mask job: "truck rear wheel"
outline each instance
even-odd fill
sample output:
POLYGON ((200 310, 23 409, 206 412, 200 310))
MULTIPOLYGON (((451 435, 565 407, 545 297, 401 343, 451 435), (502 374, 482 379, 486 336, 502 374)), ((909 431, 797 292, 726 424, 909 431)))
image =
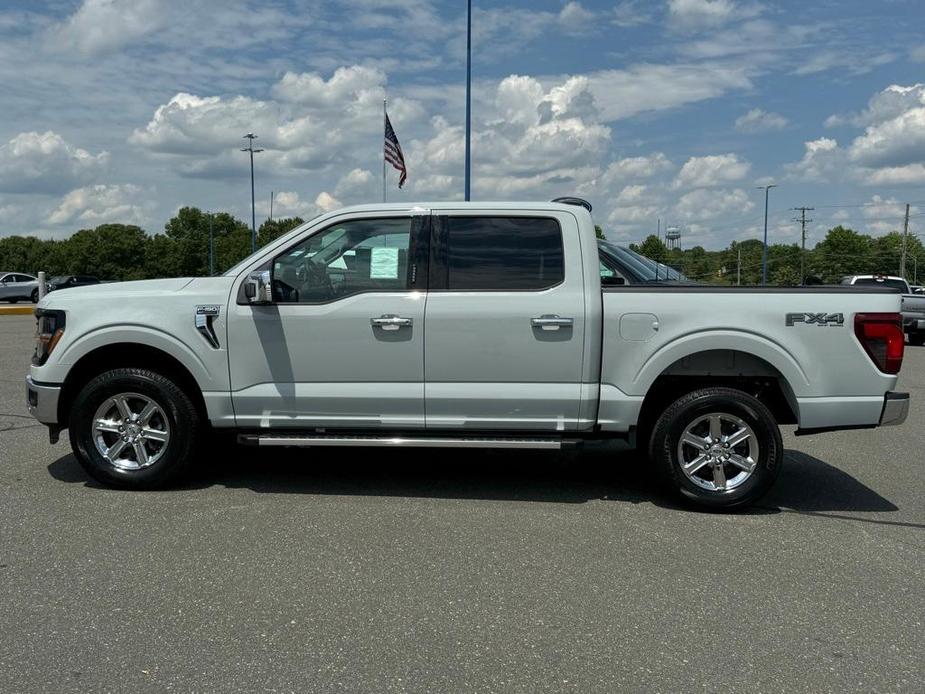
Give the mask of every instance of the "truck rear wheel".
POLYGON ((910 344, 916 346, 922 346, 925 342, 925 332, 913 332, 908 334, 910 344))
POLYGON ((74 454, 89 475, 105 485, 129 489, 149 489, 162 487, 177 479, 190 464, 200 424, 200 415, 187 394, 173 381, 161 374, 149 370, 133 368, 121 368, 102 373, 84 386, 74 401, 69 422, 69 435, 74 454))
POLYGON ((662 478, 672 490, 686 500, 701 506, 714 509, 732 509, 746 506, 764 495, 774 483, 782 465, 783 446, 778 426, 771 412, 760 401, 744 392, 731 388, 718 387, 695 390, 681 397, 668 407, 656 422, 650 443, 649 453, 662 478))

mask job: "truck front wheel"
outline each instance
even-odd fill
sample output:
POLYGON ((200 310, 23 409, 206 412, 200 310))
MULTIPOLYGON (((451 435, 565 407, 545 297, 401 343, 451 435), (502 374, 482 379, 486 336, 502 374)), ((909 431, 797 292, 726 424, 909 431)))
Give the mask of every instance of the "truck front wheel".
POLYGON ((698 505, 715 509, 731 509, 748 505, 764 495, 774 483, 782 465, 783 446, 778 426, 771 412, 759 400, 744 392, 732 388, 716 387, 701 389, 685 394, 669 406, 657 421, 653 430, 649 452, 662 478, 675 493, 698 505))
POLYGON ((191 462, 200 422, 200 416, 194 404, 183 390, 167 376, 148 370, 135 368, 118 368, 103 373, 90 380, 81 390, 73 403, 69 423, 69 436, 75 456, 89 475, 105 485, 130 489, 149 489, 162 487, 177 479, 191 462))

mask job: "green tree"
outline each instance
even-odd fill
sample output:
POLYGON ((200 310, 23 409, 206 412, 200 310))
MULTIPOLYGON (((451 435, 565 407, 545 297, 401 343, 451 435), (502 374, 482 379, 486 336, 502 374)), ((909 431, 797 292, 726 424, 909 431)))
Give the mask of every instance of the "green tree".
POLYGON ((606 238, 604 234, 604 232, 601 226, 600 225, 596 225, 594 226, 595 230, 595 234, 597 239, 605 240, 606 238))
POLYGON ((205 276, 209 274, 209 244, 210 226, 213 239, 215 273, 223 272, 250 254, 250 230, 246 224, 227 213, 207 213, 195 207, 184 207, 165 224, 165 236, 173 242, 173 257, 169 264, 175 276, 205 276))
POLYGON ((149 238, 145 246, 145 267, 147 277, 154 278, 181 276, 179 243, 165 234, 158 234, 149 238))
POLYGON ((60 253, 54 253, 54 247, 58 242, 43 240, 30 236, 11 236, 0 239, 0 268, 4 271, 17 271, 35 274, 40 271, 56 274, 65 271, 60 262, 60 253), (56 261, 54 266, 48 265, 52 260, 56 261))
POLYGON ((84 229, 75 233, 65 242, 67 247, 66 257, 67 274, 90 274, 106 280, 116 280, 120 281, 142 279, 147 276, 145 265, 145 246, 148 241, 148 236, 140 227, 120 224, 105 224, 92 229, 84 229))
POLYGON ((258 229, 257 242, 258 248, 263 246, 304 223, 303 219, 299 217, 265 220, 258 229))
POLYGON ((839 225, 829 230, 824 240, 817 244, 808 259, 810 272, 828 282, 837 282, 844 275, 875 272, 877 264, 874 260, 872 238, 839 225))
POLYGON ((770 284, 778 286, 799 286, 802 280, 800 276, 799 268, 789 264, 785 264, 776 268, 770 273, 769 280, 770 284))
POLYGON ((637 247, 633 249, 650 259, 661 262, 667 259, 668 251, 664 243, 655 235, 650 235, 637 247))

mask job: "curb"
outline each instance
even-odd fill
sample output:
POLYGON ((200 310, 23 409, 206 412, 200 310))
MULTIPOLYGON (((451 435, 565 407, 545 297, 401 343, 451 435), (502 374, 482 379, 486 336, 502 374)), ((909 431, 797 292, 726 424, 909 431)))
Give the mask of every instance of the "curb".
POLYGON ((32 315, 35 309, 33 305, 19 306, 12 305, 14 306, 0 306, 0 316, 5 315, 32 315))

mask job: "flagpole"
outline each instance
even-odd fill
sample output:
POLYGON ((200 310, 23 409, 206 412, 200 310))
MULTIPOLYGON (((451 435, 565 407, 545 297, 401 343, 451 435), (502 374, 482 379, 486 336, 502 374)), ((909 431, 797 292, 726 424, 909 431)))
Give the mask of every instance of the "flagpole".
POLYGON ((470 200, 471 141, 471 0, 467 0, 467 56, 466 79, 466 121, 465 144, 465 202, 470 200))
MULTIPOLYGON (((386 203, 386 166, 385 151, 383 146, 382 159, 382 186, 383 202, 386 203)), ((387 100, 383 98, 383 142, 384 142, 386 130, 387 110, 387 100)))

